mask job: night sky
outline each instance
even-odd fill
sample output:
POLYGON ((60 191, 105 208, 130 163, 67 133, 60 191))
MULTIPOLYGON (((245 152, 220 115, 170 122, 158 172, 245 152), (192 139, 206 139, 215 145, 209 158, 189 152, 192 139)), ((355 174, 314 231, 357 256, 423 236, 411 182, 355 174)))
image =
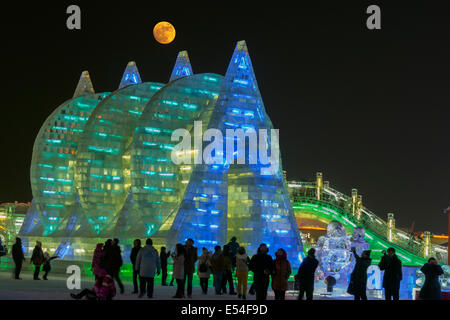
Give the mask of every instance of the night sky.
POLYGON ((143 81, 167 82, 178 52, 187 49, 195 73, 225 73, 237 41, 246 40, 267 112, 280 132, 283 167, 288 173, 288 180, 313 180, 317 171, 321 171, 332 187, 348 195, 355 186, 363 196, 363 204, 385 220, 388 211, 395 213, 398 226, 409 227, 414 219, 418 230, 429 230, 436 233, 447 233, 447 216, 442 213, 450 201, 450 164, 449 131, 450 107, 450 1, 423 1, 416 3, 409 1, 343 1, 300 1, 294 8, 282 3, 277 7, 264 6, 262 2, 255 2, 256 8, 236 2, 210 1, 204 4, 146 1, 92 1, 88 2, 70 1, 24 3, 17 2, 4 10, 1 22, 2 33, 1 152, 1 172, 0 201, 32 201, 29 174, 34 139, 46 118, 62 103, 72 97, 81 72, 89 69, 96 92, 114 91, 118 86, 127 61, 136 60, 143 81), (159 45, 152 36, 153 26, 160 21, 170 21, 177 29, 177 37, 171 45, 159 45), (71 31, 66 28, 66 7, 78 3, 82 12, 82 31, 71 31), (382 11, 382 30, 371 31, 366 28, 366 8, 371 4, 378 4, 382 11))

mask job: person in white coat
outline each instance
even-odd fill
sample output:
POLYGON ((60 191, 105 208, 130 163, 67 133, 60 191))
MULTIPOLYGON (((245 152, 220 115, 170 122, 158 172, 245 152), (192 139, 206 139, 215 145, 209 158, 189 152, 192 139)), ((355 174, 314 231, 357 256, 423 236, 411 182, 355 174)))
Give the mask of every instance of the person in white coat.
POLYGON ((246 253, 245 248, 239 247, 237 252, 236 259, 236 276, 238 280, 237 289, 238 294, 238 298, 241 299, 246 300, 247 289, 248 273, 250 260, 246 253))
POLYGON ((146 240, 146 245, 141 249, 140 249, 136 259, 135 268, 139 274, 140 278, 140 291, 139 298, 143 297, 144 293, 147 292, 147 298, 153 298, 155 271, 159 275, 161 271, 160 257, 157 250, 153 246, 152 238, 151 240, 150 238, 146 240))
POLYGON ((198 259, 198 265, 197 272, 200 279, 200 284, 202 291, 203 294, 207 294, 208 288, 208 283, 211 273, 211 256, 210 252, 208 252, 207 248, 203 248, 201 256, 198 259))

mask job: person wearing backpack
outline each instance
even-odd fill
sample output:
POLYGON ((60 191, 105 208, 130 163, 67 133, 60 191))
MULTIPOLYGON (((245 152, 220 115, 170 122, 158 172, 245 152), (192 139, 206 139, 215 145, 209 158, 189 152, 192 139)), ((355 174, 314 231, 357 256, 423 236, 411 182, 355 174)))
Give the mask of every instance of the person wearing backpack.
POLYGON ((197 272, 200 279, 200 284, 202 291, 202 293, 206 295, 208 290, 208 283, 211 273, 211 258, 207 248, 202 248, 202 253, 200 257, 198 259, 198 265, 197 272))
POLYGON ((237 251, 236 258, 236 276, 238 281, 237 286, 237 291, 239 300, 240 299, 246 300, 247 288, 248 274, 250 259, 246 253, 245 247, 239 247, 237 251))

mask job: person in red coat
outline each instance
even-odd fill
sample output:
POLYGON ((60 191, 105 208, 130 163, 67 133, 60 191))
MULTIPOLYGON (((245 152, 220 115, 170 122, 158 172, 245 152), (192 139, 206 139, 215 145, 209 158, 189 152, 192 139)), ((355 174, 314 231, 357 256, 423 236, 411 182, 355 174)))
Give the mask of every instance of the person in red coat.
POLYGON ((275 300, 285 300, 285 293, 288 287, 288 280, 291 274, 291 267, 290 263, 287 259, 287 252, 283 249, 279 249, 275 254, 276 258, 274 264, 274 273, 272 276, 272 288, 275 294, 275 300))

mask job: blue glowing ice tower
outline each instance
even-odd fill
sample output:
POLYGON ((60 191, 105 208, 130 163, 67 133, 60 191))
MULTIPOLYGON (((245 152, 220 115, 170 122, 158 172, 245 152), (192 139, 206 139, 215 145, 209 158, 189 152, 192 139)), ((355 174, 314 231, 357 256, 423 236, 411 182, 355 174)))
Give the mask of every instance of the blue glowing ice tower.
POLYGON ((178 55, 175 65, 170 78, 170 82, 180 78, 193 75, 193 70, 191 66, 189 57, 187 51, 181 51, 178 55))
MULTIPOLYGON (((282 170, 280 157, 278 170, 272 174, 268 173, 268 165, 263 165, 258 157, 256 164, 251 164, 252 155, 247 145, 244 164, 228 163, 224 160, 219 164, 197 164, 194 169, 179 210, 170 231, 169 241, 183 242, 188 238, 193 238, 198 246, 212 247, 225 244, 232 236, 236 236, 240 244, 246 247, 251 255, 255 253, 260 243, 268 243, 272 253, 279 248, 283 248, 288 252, 288 256, 293 265, 297 267, 299 260, 298 256, 302 249, 302 245, 282 170)), ((220 130, 224 136, 223 159, 226 159, 226 129, 255 129, 268 129, 268 146, 271 141, 270 131, 273 126, 265 110, 259 90, 246 44, 242 40, 237 45, 221 87, 221 91, 208 127, 220 130)), ((233 154, 237 157, 237 136, 234 140, 235 148, 233 154)), ((278 140, 274 146, 278 149, 278 140)), ((208 143, 204 143, 203 151, 208 143)))
POLYGON ((119 89, 121 89, 127 86, 142 83, 142 81, 136 64, 134 61, 130 61, 127 65, 120 83, 119 85, 119 89))

